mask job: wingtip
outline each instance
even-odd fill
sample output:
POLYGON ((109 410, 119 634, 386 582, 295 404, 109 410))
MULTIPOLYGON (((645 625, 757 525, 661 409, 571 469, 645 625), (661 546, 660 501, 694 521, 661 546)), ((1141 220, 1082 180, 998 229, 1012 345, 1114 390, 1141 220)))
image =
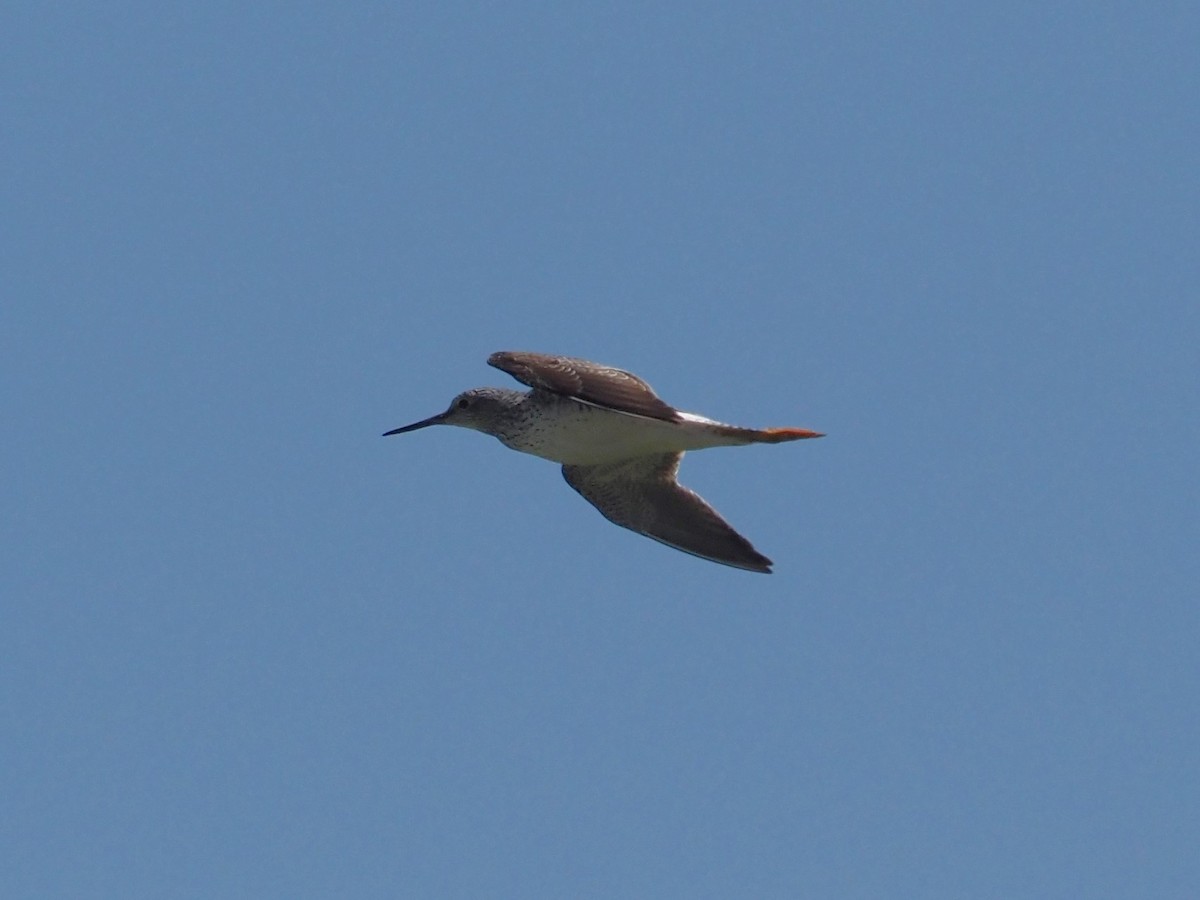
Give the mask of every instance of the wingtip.
POLYGON ((773 561, 759 553, 759 558, 756 562, 756 566, 748 567, 746 570, 764 574, 773 574, 773 561))
POLYGON ((502 368, 504 364, 513 362, 519 359, 522 355, 526 355, 521 351, 509 351, 496 351, 490 354, 487 359, 488 364, 498 368, 502 368))

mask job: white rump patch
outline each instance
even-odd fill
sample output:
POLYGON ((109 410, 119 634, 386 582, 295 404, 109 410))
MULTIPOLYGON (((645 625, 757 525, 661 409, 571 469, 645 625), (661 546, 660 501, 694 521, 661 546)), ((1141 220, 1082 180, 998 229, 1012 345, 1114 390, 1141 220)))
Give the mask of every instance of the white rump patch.
POLYGON ((677 411, 678 416, 685 421, 701 424, 721 425, 722 423, 700 415, 681 411, 677 411))

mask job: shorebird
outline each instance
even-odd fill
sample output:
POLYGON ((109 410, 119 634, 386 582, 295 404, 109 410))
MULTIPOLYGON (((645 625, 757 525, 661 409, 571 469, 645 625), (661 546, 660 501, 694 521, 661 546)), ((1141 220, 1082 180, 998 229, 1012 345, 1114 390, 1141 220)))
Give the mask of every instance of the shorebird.
POLYGON ((400 434, 435 425, 455 425, 493 435, 509 448, 560 463, 565 481, 612 522, 680 550, 724 565, 770 574, 772 564, 696 493, 678 483, 677 472, 684 451, 759 443, 771 444, 824 436, 818 432, 797 428, 746 429, 675 409, 661 400, 645 381, 626 371, 576 358, 526 352, 494 352, 486 361, 531 388, 528 392, 486 386, 458 394, 445 412, 387 432, 384 436, 400 434))

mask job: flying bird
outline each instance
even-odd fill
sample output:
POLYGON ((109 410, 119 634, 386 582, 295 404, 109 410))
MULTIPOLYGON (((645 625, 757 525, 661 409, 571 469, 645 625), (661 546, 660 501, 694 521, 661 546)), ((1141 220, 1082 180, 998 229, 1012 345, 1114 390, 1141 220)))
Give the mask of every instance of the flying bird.
POLYGON ((530 388, 527 392, 486 386, 458 394, 445 412, 384 433, 386 437, 436 425, 455 425, 493 435, 509 448, 560 463, 565 481, 611 522, 688 553, 728 566, 770 574, 772 561, 760 553, 696 493, 678 483, 677 473, 684 451, 759 443, 771 444, 824 436, 819 432, 798 428, 745 429, 676 409, 662 401, 645 381, 623 370, 575 358, 527 352, 505 351, 493 353, 487 362, 530 388))

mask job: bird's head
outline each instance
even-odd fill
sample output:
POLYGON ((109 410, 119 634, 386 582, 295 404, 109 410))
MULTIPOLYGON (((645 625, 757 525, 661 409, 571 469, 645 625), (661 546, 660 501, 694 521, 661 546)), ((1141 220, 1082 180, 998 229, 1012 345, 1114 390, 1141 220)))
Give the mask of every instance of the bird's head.
POLYGON ((405 433, 433 425, 450 425, 468 428, 487 433, 494 433, 496 424, 508 409, 512 408, 524 395, 519 392, 507 389, 483 387, 469 390, 458 394, 444 412, 408 425, 385 432, 385 436, 405 433))

